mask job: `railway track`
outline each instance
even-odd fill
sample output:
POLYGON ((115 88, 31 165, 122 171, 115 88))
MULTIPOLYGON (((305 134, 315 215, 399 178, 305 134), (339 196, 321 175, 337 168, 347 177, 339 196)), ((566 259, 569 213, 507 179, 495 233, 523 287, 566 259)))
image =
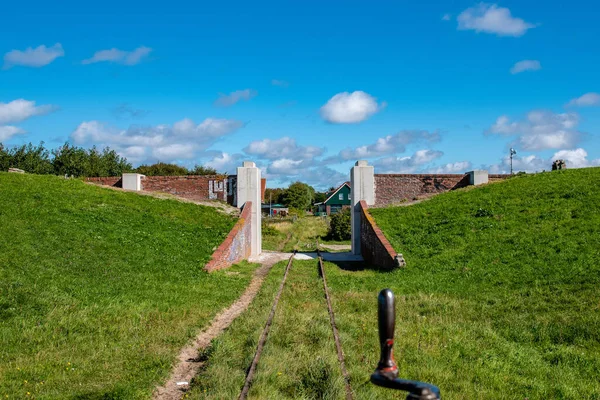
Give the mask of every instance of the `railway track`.
MULTIPOLYGON (((238 398, 240 400, 246 400, 259 364, 262 353, 268 339, 269 332, 271 328, 278 304, 284 291, 288 276, 292 268, 297 251, 293 252, 288 261, 283 278, 273 302, 270 312, 261 335, 251 364, 247 372, 246 379, 243 387, 238 398)), ((317 240, 316 244, 317 254, 318 271, 323 283, 323 294, 328 312, 338 360, 344 381, 345 387, 346 400, 352 400, 353 398, 349 375, 345 365, 344 356, 338 330, 335 321, 335 315, 333 310, 327 285, 325 268, 317 240)))

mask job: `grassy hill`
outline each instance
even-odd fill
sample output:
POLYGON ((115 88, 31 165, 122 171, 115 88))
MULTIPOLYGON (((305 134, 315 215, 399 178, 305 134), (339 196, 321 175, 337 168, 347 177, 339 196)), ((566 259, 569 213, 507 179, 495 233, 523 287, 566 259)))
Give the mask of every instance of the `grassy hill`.
MULTIPOLYGON (((432 382, 440 387, 444 399, 600 399, 600 221, 600 168, 564 171, 516 177, 508 181, 446 193, 418 205, 371 210, 375 218, 397 250, 403 252, 409 267, 389 272, 368 269, 361 263, 324 263, 351 386, 356 399, 403 399, 407 395, 376 387, 367 381, 378 362, 377 293, 386 286, 395 291, 397 316, 395 351, 402 377, 432 382)), ((316 269, 317 261, 294 262, 248 398, 307 398, 344 399, 344 392, 326 313, 327 308, 316 269)), ((207 366, 197 378, 189 398, 233 398, 238 395, 283 272, 282 263, 271 272, 256 301, 206 352, 207 366)))
POLYGON ((226 272, 207 274, 202 269, 213 250, 225 237, 236 220, 211 208, 106 189, 56 177, 0 173, 0 398, 57 398, 90 399, 149 398, 154 386, 167 376, 172 362, 180 347, 219 311, 238 297, 249 282, 253 266, 245 264, 226 272))
MULTIPOLYGON (((374 316, 374 302, 377 291, 385 287, 391 287, 398 297, 397 344, 402 373, 406 376, 431 381, 440 386, 446 398, 458 399, 491 398, 535 399, 550 398, 600 398, 600 240, 600 167, 521 176, 499 183, 444 194, 417 205, 372 210, 373 216, 396 250, 404 254, 409 267, 392 273, 365 271, 357 273, 335 270, 328 282, 334 287, 341 328, 350 334, 346 342, 376 344, 375 331, 366 337, 359 332, 363 320, 354 316, 369 312, 374 316)), ((366 376, 370 369, 357 358, 362 354, 350 351, 350 365, 355 377, 366 376)), ((376 345, 370 349, 371 364, 376 361, 376 345)))

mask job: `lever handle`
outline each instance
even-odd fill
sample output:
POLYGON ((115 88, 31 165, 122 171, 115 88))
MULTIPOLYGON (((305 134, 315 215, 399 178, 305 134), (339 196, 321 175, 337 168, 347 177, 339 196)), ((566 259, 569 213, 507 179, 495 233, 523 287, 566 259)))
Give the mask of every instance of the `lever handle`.
POLYGON ((394 332, 395 328, 395 301, 393 292, 389 289, 384 289, 379 293, 378 300, 378 322, 380 346, 381 351, 380 358, 376 370, 371 376, 371 382, 376 385, 398 390, 408 391, 407 400, 438 400, 441 398, 439 388, 428 383, 408 380, 398 378, 398 369, 393 357, 394 332))
POLYGON ((379 293, 378 300, 378 323, 380 347, 380 359, 377 368, 377 372, 389 379, 394 379, 398 377, 398 369, 393 357, 393 351, 395 324, 395 301, 393 292, 389 289, 384 289, 379 293))

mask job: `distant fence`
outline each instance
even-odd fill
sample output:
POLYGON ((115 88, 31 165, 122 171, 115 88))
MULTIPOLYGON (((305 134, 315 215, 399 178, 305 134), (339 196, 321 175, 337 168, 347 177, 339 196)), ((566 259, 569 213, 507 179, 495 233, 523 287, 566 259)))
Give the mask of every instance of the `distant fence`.
POLYGON ((250 257, 251 253, 252 231, 251 227, 252 223, 252 202, 246 202, 239 219, 226 238, 212 255, 212 259, 207 263, 204 269, 209 272, 225 268, 250 257))

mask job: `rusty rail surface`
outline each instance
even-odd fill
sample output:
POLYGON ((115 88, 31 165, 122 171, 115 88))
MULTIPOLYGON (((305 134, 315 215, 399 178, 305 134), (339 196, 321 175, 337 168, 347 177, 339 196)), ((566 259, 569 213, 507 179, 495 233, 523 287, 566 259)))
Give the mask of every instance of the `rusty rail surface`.
POLYGON ((348 400, 353 400, 353 395, 350 383, 350 377, 345 365, 344 356, 342 349, 338 330, 335 322, 335 318, 328 290, 324 266, 323 267, 323 262, 319 248, 319 244, 317 239, 317 251, 320 275, 323 281, 323 286, 327 303, 331 326, 332 328, 337 354, 345 384, 346 398, 348 400))
POLYGON ((268 318, 262 333, 251 365, 247 374, 245 383, 238 399, 242 400, 246 399, 259 361, 275 314, 276 309, 284 287, 290 268, 291 268, 296 251, 294 251, 289 260, 283 277, 268 318))

